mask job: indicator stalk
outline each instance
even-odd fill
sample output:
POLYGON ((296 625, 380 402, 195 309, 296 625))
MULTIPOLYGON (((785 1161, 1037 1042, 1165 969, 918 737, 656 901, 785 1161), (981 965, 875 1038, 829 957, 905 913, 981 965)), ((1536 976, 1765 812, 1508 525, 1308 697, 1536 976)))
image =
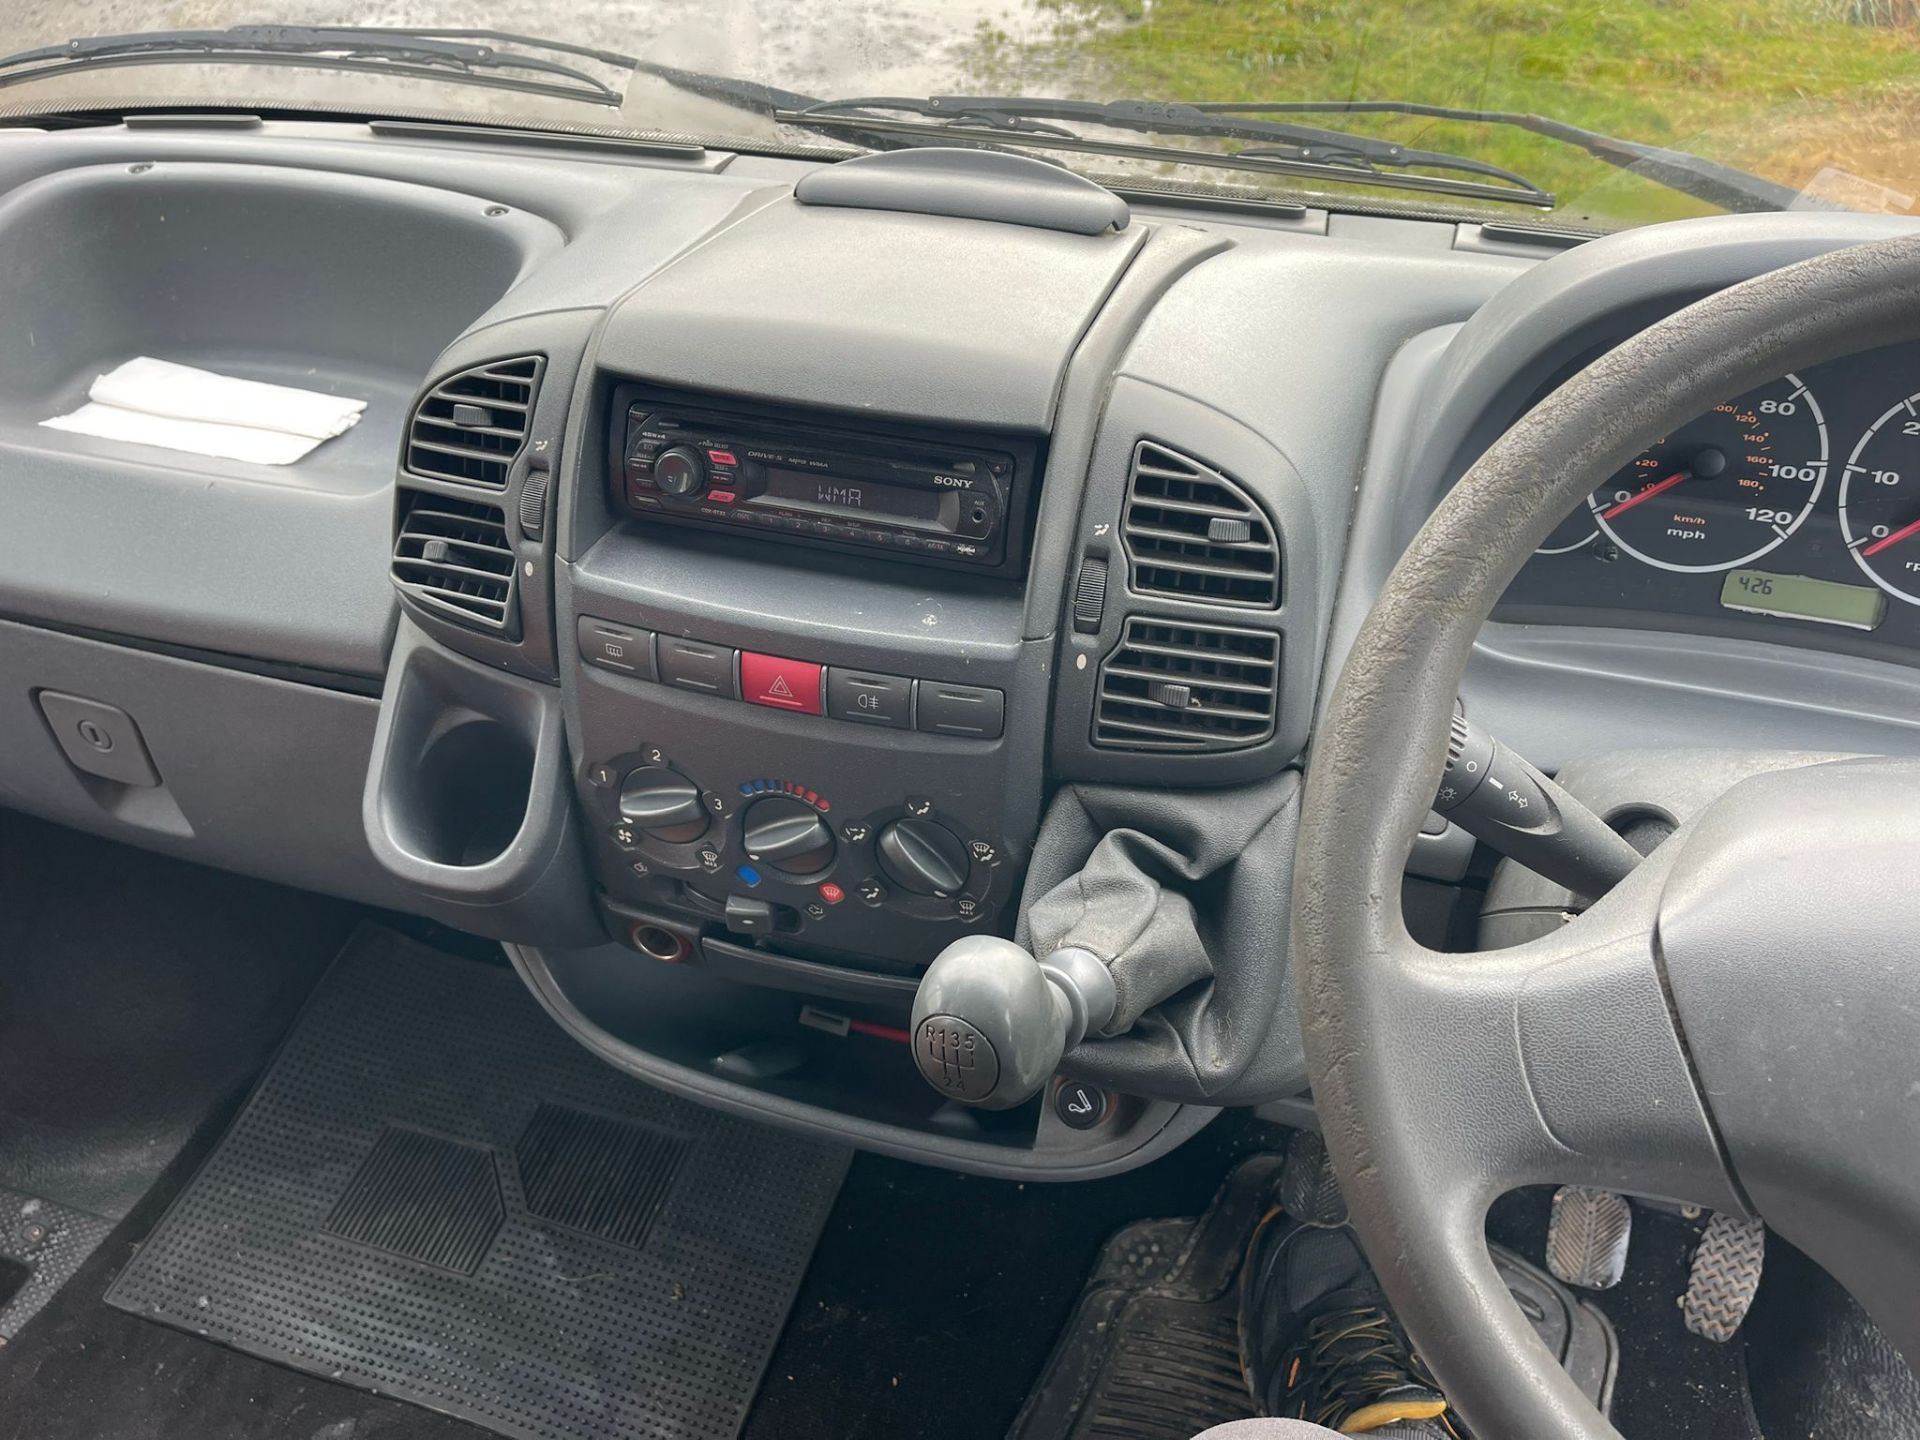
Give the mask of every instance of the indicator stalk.
POLYGON ((1432 808, 1479 840, 1518 863, 1588 899, 1598 899, 1635 869, 1643 857, 1599 816, 1482 729, 1456 713, 1450 739, 1447 764, 1432 808))

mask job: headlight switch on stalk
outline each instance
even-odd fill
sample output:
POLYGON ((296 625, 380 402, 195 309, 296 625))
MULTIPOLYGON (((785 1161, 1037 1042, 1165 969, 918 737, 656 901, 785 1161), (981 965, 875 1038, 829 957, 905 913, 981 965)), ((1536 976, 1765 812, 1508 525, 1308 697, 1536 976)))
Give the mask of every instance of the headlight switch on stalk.
POLYGON ((1449 740, 1448 758, 1432 808, 1498 852, 1589 899, 1599 899, 1635 869, 1643 857, 1599 816, 1493 737, 1456 711, 1449 740))
POLYGON ((974 934, 952 942, 937 956, 920 981, 912 1013, 913 1055, 921 1074, 936 1090, 957 1101, 990 1109, 1011 1109, 1038 1093, 1055 1071, 1064 1052, 1091 1034, 1097 1034, 1114 1016, 1118 994, 1109 968, 1090 951, 1070 946, 1056 950, 1043 961, 1008 939, 974 934))

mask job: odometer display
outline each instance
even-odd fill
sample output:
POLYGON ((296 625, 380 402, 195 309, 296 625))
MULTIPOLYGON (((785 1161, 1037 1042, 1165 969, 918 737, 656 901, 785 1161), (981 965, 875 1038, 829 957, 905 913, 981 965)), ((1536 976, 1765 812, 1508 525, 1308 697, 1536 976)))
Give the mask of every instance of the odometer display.
POLYGON ((1886 614, 1887 597, 1871 587, 1836 582, 1800 575, 1740 569, 1728 572, 1722 586, 1721 603, 1725 608, 1746 613, 1836 625, 1866 631, 1877 629, 1886 614))
POLYGON ((1712 410, 1650 447, 1593 494, 1589 505, 1599 527, 1621 550, 1650 565, 1681 572, 1718 571, 1750 562, 1779 546, 1803 524, 1823 489, 1829 460, 1825 417, 1812 391, 1791 374, 1712 410))

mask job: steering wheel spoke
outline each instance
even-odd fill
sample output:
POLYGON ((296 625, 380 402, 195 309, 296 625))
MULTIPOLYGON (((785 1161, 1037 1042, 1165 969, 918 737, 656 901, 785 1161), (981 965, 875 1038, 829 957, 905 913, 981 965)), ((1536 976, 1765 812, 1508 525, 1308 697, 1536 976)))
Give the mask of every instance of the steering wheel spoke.
POLYGON ((1636 878, 1625 895, 1617 892, 1578 925, 1519 949, 1468 955, 1434 953, 1407 941, 1377 958, 1392 975, 1378 986, 1382 1009, 1369 1019, 1368 1033, 1392 1048, 1408 1079, 1395 1116, 1404 1146, 1421 1149, 1423 1175, 1460 1191, 1482 1207, 1503 1192, 1532 1183, 1576 1183, 1744 1212, 1744 1205, 1729 1179, 1671 1015, 1655 956, 1647 899, 1657 888, 1636 878))

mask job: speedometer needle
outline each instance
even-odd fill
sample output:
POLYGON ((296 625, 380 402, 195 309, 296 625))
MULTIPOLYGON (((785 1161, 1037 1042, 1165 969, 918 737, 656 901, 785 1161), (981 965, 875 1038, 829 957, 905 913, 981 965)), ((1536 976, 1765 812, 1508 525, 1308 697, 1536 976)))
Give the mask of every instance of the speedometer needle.
POLYGON ((1607 509, 1601 513, 1601 518, 1610 520, 1672 488, 1691 476, 1693 472, 1687 469, 1675 473, 1607 509))
POLYGON ((1864 556, 1872 556, 1920 532, 1920 520, 1917 520, 1873 542, 1861 552, 1864 556))

